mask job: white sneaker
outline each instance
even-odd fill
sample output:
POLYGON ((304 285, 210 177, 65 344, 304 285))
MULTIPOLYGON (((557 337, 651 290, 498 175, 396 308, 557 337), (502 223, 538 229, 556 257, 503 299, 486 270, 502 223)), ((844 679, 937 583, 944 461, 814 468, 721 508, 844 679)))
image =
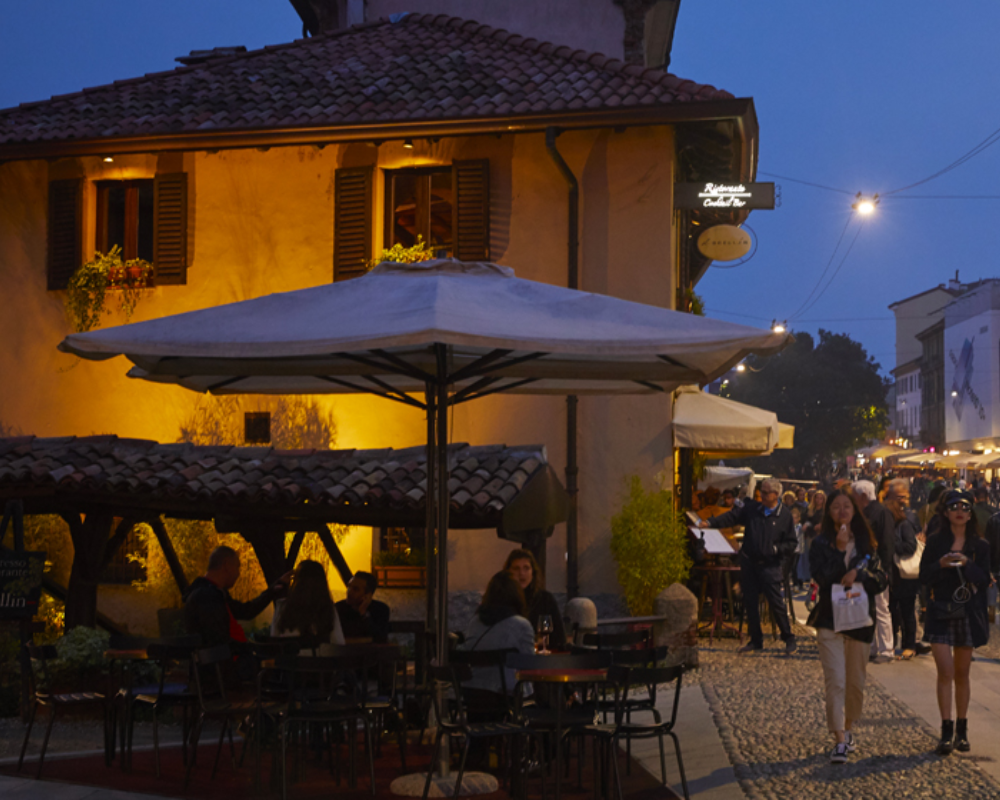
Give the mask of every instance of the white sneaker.
POLYGON ((854 753, 857 749, 857 743, 856 739, 851 731, 845 731, 845 742, 847 749, 847 753, 854 753))
POLYGON ((845 743, 837 743, 830 755, 830 762, 833 764, 842 764, 848 762, 848 745, 845 743))

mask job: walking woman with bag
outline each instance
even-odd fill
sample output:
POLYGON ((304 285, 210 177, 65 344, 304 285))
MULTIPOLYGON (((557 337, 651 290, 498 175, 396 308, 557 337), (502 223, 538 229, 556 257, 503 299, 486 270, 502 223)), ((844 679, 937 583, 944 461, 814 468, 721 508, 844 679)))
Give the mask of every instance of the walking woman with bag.
POLYGON ((808 624, 817 630, 817 640, 825 685, 827 725, 836 740, 830 757, 831 763, 843 764, 858 745, 851 726, 861 718, 870 646, 874 636, 875 596, 886 588, 888 581, 877 556, 877 542, 866 520, 849 491, 838 490, 829 497, 820 532, 810 547, 810 570, 819 587, 818 602, 809 617, 808 624))
POLYGON ((938 750, 941 755, 948 755, 955 749, 965 753, 970 750, 967 726, 967 715, 970 698, 970 667, 974 648, 987 644, 989 637, 987 614, 987 591, 991 582, 989 545, 979 534, 972 511, 973 497, 966 491, 951 490, 943 497, 939 531, 928 537, 920 565, 920 580, 929 590, 925 639, 930 642, 937 671, 937 698, 942 721, 942 730, 938 750), (953 685, 957 725, 951 714, 953 685))

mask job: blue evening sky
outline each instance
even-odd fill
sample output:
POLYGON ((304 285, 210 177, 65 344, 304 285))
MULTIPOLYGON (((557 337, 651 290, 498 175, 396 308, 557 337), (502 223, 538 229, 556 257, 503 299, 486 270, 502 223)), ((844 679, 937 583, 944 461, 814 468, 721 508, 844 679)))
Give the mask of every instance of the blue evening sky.
MULTIPOLYGON (((699 286, 711 316, 765 327, 773 319, 790 319, 792 330, 828 329, 857 337, 886 370, 893 366, 894 330, 888 304, 959 275, 965 281, 997 275, 995 220, 1000 199, 900 199, 905 195, 1000 195, 1000 147, 990 148, 947 175, 885 201, 864 225, 843 266, 840 258, 859 230, 850 208, 854 192, 885 192, 907 186, 945 167, 1000 129, 1000 73, 996 59, 1000 3, 973 0, 949 6, 929 0, 841 0, 835 3, 806 0, 682 0, 670 71, 755 99, 760 125, 760 170, 845 190, 846 195, 760 175, 781 185, 782 207, 753 213, 748 221, 760 240, 754 259, 735 269, 712 268, 699 286), (828 290, 809 308, 799 311, 819 282, 821 288, 836 271, 828 290)), ((53 0, 30 3, 2 0, 0 35, 0 108, 174 67, 174 58, 195 49, 242 44, 252 49, 298 38, 302 27, 288 0, 53 0)))

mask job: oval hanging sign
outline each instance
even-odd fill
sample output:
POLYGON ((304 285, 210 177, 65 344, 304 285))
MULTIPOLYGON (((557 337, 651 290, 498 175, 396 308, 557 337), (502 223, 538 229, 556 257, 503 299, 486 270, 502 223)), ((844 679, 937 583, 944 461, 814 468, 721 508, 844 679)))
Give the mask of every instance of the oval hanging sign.
POLYGON ((750 251, 752 244, 751 235, 736 225, 716 225, 706 230, 699 236, 697 244, 699 251, 707 258, 717 261, 732 261, 743 257, 750 251))

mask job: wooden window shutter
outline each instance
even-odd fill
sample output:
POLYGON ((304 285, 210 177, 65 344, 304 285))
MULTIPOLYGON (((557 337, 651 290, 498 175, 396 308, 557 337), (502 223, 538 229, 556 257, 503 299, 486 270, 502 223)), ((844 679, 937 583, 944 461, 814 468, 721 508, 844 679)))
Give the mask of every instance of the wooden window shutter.
POLYGON ((489 162, 485 159, 453 162, 453 185, 455 189, 454 218, 454 258, 465 261, 489 261, 490 239, 490 213, 489 162))
POLYGON ((346 280, 365 274, 368 262, 372 259, 372 226, 373 206, 372 197, 373 167, 367 167, 337 169, 335 175, 334 242, 334 281, 346 280))
POLYGON ((58 290, 65 289, 73 273, 82 263, 82 179, 54 180, 49 183, 49 198, 47 260, 47 286, 49 290, 58 290))
POLYGON ((154 192, 154 243, 153 247, 155 282, 159 285, 186 285, 187 255, 187 174, 181 173, 155 175, 154 192))

